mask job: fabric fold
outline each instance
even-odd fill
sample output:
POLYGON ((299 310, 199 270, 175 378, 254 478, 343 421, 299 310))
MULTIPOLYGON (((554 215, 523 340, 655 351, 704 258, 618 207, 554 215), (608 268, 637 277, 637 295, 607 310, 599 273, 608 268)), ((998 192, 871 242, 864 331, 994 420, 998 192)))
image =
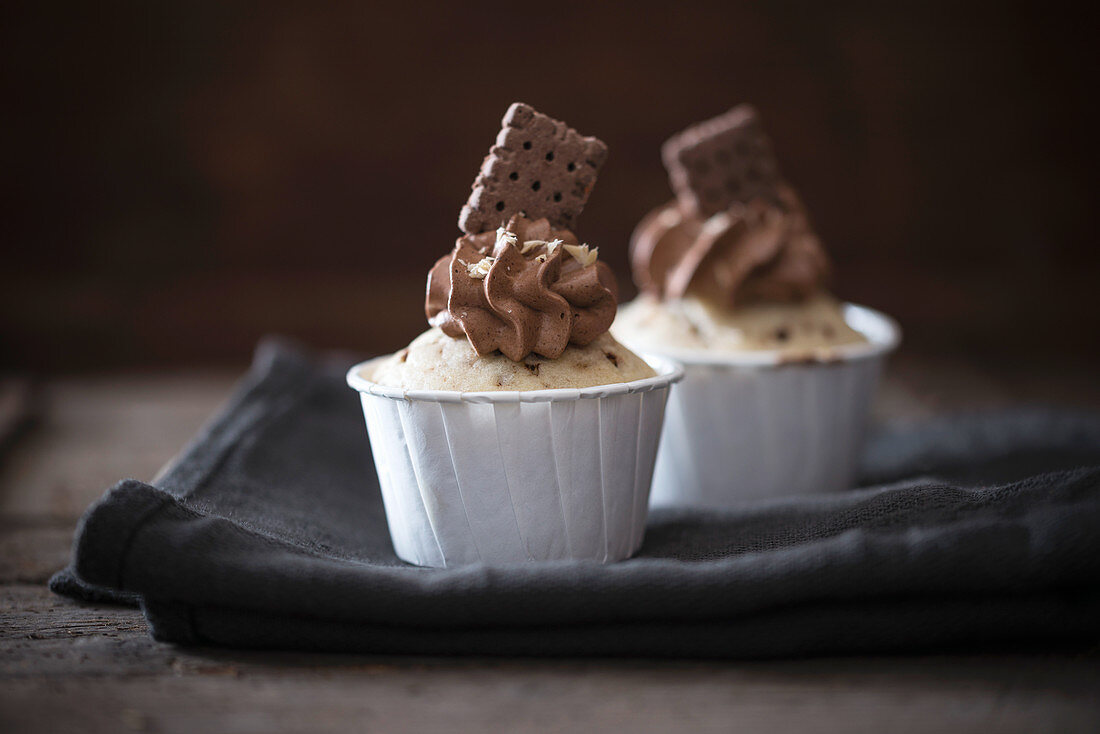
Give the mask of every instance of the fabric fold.
POLYGON ((349 359, 316 360, 285 344, 268 343, 228 404, 154 485, 126 479, 89 510, 78 529, 72 566, 50 582, 56 592, 93 601, 141 602, 155 638, 176 643, 418 654, 626 655, 757 657, 924 649, 1037 640, 1092 644, 1100 637, 1100 535, 1100 416, 1036 410, 939 420, 882 431, 870 442, 865 475, 883 484, 834 495, 795 498, 724 513, 652 512, 642 550, 633 560, 607 566, 573 561, 431 570, 407 566, 393 552, 356 396, 342 382, 349 359))

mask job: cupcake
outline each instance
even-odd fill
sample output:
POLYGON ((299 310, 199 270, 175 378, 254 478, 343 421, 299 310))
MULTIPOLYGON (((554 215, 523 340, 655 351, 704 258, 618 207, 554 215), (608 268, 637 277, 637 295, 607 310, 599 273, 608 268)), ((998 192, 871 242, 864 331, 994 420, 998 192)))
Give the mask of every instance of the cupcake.
POLYGON ((664 143, 662 154, 676 198, 644 216, 631 237, 632 273, 641 295, 621 309, 612 330, 620 340, 643 353, 673 357, 685 365, 685 380, 672 395, 651 496, 654 505, 686 505, 722 508, 761 498, 845 489, 852 484, 869 407, 886 354, 898 344, 899 330, 891 319, 870 309, 840 302, 828 292, 830 262, 796 191, 782 178, 755 109, 743 104, 720 116, 689 128, 664 143))
POLYGON ((463 234, 429 272, 425 308, 430 328, 399 352, 354 366, 347 381, 360 394, 396 555, 413 564, 432 566, 566 559, 614 561, 630 556, 641 545, 656 450, 670 385, 683 375, 677 364, 657 357, 644 361, 607 332, 618 310, 615 277, 595 248, 578 240, 572 230, 607 153, 604 144, 517 102, 510 107, 458 220, 463 234))

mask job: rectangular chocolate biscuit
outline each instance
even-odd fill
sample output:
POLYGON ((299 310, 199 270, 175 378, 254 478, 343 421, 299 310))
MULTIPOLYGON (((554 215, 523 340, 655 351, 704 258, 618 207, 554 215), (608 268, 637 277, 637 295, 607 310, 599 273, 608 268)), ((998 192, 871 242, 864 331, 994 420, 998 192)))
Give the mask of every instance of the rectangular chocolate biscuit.
POLYGON ((682 205, 708 217, 726 209, 735 202, 746 203, 759 197, 775 200, 780 177, 770 142, 764 133, 756 111, 752 106, 742 104, 722 115, 692 126, 669 139, 662 147, 662 156, 670 178, 671 185, 682 205))
POLYGON ((497 228, 517 213, 532 219, 547 218, 553 227, 572 229, 589 196, 600 168, 607 156, 607 146, 596 138, 582 136, 564 123, 540 113, 524 103, 513 103, 504 116, 501 130, 472 187, 472 194, 460 213, 459 226, 466 234, 475 234, 497 228))

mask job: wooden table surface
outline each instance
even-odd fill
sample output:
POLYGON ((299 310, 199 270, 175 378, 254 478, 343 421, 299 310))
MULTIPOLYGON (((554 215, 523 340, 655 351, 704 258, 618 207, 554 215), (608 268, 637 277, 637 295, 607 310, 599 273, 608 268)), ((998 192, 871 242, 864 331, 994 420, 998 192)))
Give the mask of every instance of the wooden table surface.
MULTIPOLYGON (((860 657, 757 662, 393 658, 181 648, 152 641, 138 610, 81 604, 50 594, 44 583, 67 562, 74 523, 86 506, 120 477, 152 478, 229 394, 234 376, 222 373, 61 378, 42 384, 36 396, 39 418, 0 455, 0 732, 45 731, 253 732, 378 730, 383 731, 764 731, 835 732, 984 731, 1100 731, 1100 655, 1097 650, 1074 653, 1038 650, 962 655, 860 657)), ((967 363, 902 358, 894 363, 875 410, 880 417, 915 416, 945 409, 1039 401, 1100 408, 1100 387, 1090 369, 1019 364, 990 371, 967 363)))

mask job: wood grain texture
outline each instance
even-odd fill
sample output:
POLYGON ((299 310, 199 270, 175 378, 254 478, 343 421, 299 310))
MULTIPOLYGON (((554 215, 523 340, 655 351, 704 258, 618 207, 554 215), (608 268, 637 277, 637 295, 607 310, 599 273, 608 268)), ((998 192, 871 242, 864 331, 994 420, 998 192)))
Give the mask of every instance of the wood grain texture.
POLYGON ((237 375, 222 373, 190 375, 145 375, 53 381, 43 390, 43 411, 37 427, 6 453, 0 471, 0 517, 50 518, 73 525, 88 504, 123 477, 149 481, 166 462, 184 446, 230 392, 237 375))
MULTIPOLYGON (((849 658, 759 662, 426 659, 180 648, 151 640, 139 610, 88 605, 50 595, 43 582, 67 560, 74 522, 87 505, 120 476, 152 477, 230 393, 233 375, 114 376, 47 383, 40 423, 0 460, 0 731, 183 732, 199 731, 258 732, 378 730, 391 731, 720 731, 881 732, 958 731, 1051 732, 1096 731, 1100 726, 1100 657, 1031 650, 991 655, 849 658)), ((1100 390, 1085 371, 990 370, 979 366, 936 363, 905 357, 894 364, 876 410, 884 416, 917 416, 946 407, 979 407, 1025 398, 1100 407, 1100 390)))

